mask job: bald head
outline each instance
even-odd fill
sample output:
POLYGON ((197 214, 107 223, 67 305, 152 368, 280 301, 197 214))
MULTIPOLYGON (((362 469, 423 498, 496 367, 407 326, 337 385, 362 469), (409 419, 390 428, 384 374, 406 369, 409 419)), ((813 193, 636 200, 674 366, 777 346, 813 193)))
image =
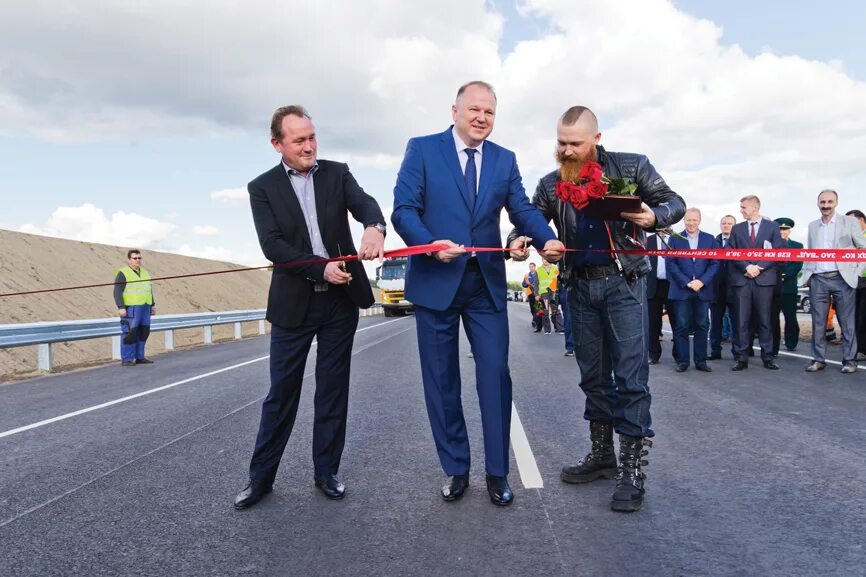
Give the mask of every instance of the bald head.
POLYGON ((582 129, 592 134, 599 133, 597 118, 593 112, 588 108, 584 106, 573 106, 564 112, 559 121, 560 125, 565 127, 578 126, 582 129))

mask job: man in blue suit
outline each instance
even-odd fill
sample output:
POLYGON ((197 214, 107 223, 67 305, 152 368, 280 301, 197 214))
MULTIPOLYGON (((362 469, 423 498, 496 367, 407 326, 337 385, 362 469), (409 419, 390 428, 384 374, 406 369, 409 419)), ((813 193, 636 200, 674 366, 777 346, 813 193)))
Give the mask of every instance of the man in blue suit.
MULTIPOLYGON (((765 369, 779 370, 772 354, 772 334, 770 321, 774 288, 778 281, 777 263, 773 261, 760 261, 745 258, 729 261, 729 286, 733 292, 733 305, 735 312, 737 339, 734 345, 735 364, 731 369, 739 372, 748 368, 748 352, 752 339, 754 316, 761 349, 761 356, 765 369)), ((740 211, 744 220, 732 228, 728 244, 730 249, 745 249, 782 248, 783 244, 778 224, 760 215, 760 198, 750 195, 740 199, 740 211)))
MULTIPOLYGON (((442 244, 449 248, 428 254, 410 257, 405 288, 406 299, 414 303, 425 399, 438 456, 449 481, 442 489, 442 498, 450 502, 462 497, 469 483, 470 449, 462 408, 458 350, 459 328, 461 318, 475 359, 477 389, 483 428, 488 494, 495 505, 510 505, 514 496, 507 482, 512 385, 508 365, 508 328, 504 256, 501 252, 467 253, 463 246, 501 247, 500 213, 505 207, 513 224, 524 234, 511 245, 522 248, 524 240, 543 250, 548 260, 558 260, 564 248, 537 209, 530 204, 524 190, 514 153, 486 140, 493 128, 497 101, 491 85, 477 80, 460 87, 452 111, 454 125, 442 133, 410 139, 395 187, 392 223, 407 245, 442 244)), ((521 260, 526 257, 525 251, 515 249, 512 256, 521 260)))
MULTIPOLYGON (((666 269, 670 281, 669 298, 673 301, 676 320, 674 332, 674 355, 678 372, 685 372, 689 365, 689 331, 694 331, 693 356, 696 369, 705 372, 712 372, 707 363, 707 344, 709 328, 709 308, 715 297, 715 278, 719 269, 718 260, 676 257, 668 259, 666 269)), ((684 218, 685 230, 681 237, 672 237, 670 243, 671 249, 711 249, 719 247, 712 235, 699 230, 701 219, 700 209, 688 208, 684 218)))

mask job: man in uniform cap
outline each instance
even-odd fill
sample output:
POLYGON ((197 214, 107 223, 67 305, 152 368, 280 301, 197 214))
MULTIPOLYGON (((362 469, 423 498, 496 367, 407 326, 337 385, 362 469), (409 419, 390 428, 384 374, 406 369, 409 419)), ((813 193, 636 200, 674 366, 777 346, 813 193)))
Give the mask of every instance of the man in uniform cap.
MULTIPOLYGON (((798 276, 803 266, 802 262, 790 262, 782 263, 778 269, 781 281, 776 285, 773 302, 773 309, 771 318, 773 338, 773 354, 777 355, 780 348, 782 333, 780 323, 780 311, 784 316, 785 320, 784 337, 785 348, 789 351, 795 351, 798 342, 800 329, 796 313, 796 306, 798 283, 798 276)), ((790 239, 791 230, 796 224, 791 218, 781 217, 774 220, 778 223, 783 243, 783 248, 792 249, 803 249, 803 244, 790 239)))

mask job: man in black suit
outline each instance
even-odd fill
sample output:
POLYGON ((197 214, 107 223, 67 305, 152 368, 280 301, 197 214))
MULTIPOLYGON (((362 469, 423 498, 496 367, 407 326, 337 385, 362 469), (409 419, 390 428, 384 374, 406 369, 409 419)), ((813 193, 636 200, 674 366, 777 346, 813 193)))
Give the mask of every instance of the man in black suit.
POLYGON ((345 438, 351 353, 360 308, 372 306, 374 298, 361 262, 308 262, 341 255, 356 254, 346 212, 365 225, 358 257, 367 260, 384 257, 385 219, 376 201, 362 190, 345 164, 317 159, 316 134, 310 117, 300 105, 277 108, 271 123, 271 144, 281 156, 281 163, 253 180, 248 186, 254 223, 263 253, 275 265, 270 286, 266 319, 272 323, 270 358, 271 387, 264 403, 247 485, 236 497, 234 507, 245 510, 270 492, 298 410, 306 359, 314 337, 317 341, 316 384, 313 441, 314 483, 330 499, 342 499, 346 489, 337 476, 345 438))
MULTIPOLYGON (((731 370, 740 371, 748 368, 748 350, 751 340, 753 316, 755 320, 761 349, 761 356, 765 369, 779 370, 772 354, 772 336, 770 320, 774 287, 778 283, 777 262, 743 258, 729 261, 729 286, 733 292, 733 302, 735 311, 737 338, 734 349, 736 363, 731 370)), ((731 249, 746 249, 781 248, 783 244, 778 223, 760 216, 760 201, 758 197, 751 195, 741 199, 739 208, 745 221, 734 225, 728 244, 731 249)))
MULTIPOLYGON (((649 256, 651 270, 646 276, 647 281, 646 286, 648 309, 648 355, 650 364, 656 364, 660 361, 661 352, 660 337, 662 333, 662 322, 664 311, 667 310, 668 318, 673 333, 675 329, 675 318, 672 301, 668 298, 669 282, 666 275, 665 258, 661 257, 649 256)), ((646 242, 647 250, 667 249, 668 235, 662 231, 648 236, 646 242)))
MULTIPOLYGON (((737 336, 736 322, 731 304, 732 292, 728 289, 729 273, 728 260, 720 260, 718 274, 716 275, 715 300, 711 307, 710 354, 707 360, 716 360, 721 359, 722 341, 724 316, 727 313, 731 319, 732 331, 731 330, 732 352, 736 346, 737 336)), ((736 223, 735 216, 727 215, 721 218, 720 225, 721 233, 715 237, 719 247, 727 249, 732 228, 736 223)))

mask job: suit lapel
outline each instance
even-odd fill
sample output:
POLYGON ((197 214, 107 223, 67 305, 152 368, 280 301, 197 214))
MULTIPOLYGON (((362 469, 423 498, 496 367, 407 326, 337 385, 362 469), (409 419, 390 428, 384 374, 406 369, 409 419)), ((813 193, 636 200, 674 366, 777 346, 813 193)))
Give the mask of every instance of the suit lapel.
POLYGON ((440 141, 440 149, 443 155, 444 160, 456 183, 466 205, 471 213, 475 203, 475 199, 471 198, 469 193, 465 184, 465 178, 458 159, 454 138, 450 128, 442 134, 440 141))
POLYGON ((308 246, 311 248, 312 244, 302 209, 289 177, 281 163, 276 168, 275 177, 277 184, 274 194, 269 194, 272 204, 280 206, 286 209, 290 216, 290 221, 300 227, 308 246))

